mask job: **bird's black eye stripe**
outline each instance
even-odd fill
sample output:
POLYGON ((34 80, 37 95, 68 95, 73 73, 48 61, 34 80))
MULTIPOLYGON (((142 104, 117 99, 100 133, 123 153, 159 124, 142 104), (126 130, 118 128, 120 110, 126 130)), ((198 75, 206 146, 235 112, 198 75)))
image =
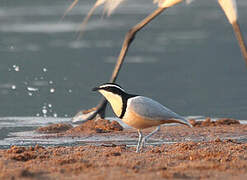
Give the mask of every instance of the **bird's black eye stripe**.
POLYGON ((100 90, 104 90, 120 96, 122 99, 122 111, 120 116, 119 117, 121 120, 126 112, 127 107, 127 103, 128 99, 134 97, 138 95, 132 95, 127 93, 121 89, 118 88, 113 86, 104 86, 106 87, 101 87, 97 89, 100 90))
POLYGON ((106 91, 114 93, 114 94, 123 95, 124 92, 121 90, 115 87, 102 87, 104 88, 99 88, 105 90, 106 91))

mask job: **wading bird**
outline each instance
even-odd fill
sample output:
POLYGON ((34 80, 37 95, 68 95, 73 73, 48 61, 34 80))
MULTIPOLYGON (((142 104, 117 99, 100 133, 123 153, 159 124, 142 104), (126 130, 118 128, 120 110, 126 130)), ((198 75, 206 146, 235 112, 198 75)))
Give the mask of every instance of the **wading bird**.
MULTIPOLYGON (((153 2, 158 4, 158 8, 144 19, 129 30, 126 35, 119 55, 116 64, 109 82, 114 83, 115 82, 129 47, 131 43, 134 39, 137 32, 139 31, 150 22, 165 10, 170 7, 182 2, 184 0, 153 0, 153 2)), ((247 65, 247 53, 245 44, 240 29, 238 22, 238 17, 236 4, 236 0, 218 0, 218 2, 226 16, 229 22, 232 26, 239 44, 241 51, 247 65)), ((71 120, 74 122, 89 120, 94 118, 98 115, 103 118, 105 115, 105 111, 107 103, 106 99, 102 99, 96 107, 86 111, 81 111, 71 120)), ((96 2, 84 20, 81 26, 82 30, 97 7, 104 4, 106 13, 109 15, 125 0, 97 0, 96 2)), ((67 10, 65 13, 66 14, 77 4, 78 0, 75 0, 67 10)))
POLYGON ((129 94, 122 88, 118 85, 113 83, 106 83, 94 88, 93 87, 93 91, 97 91, 103 95, 107 100, 110 104, 115 114, 119 118, 125 123, 130 126, 138 130, 139 137, 137 146, 136 151, 137 153, 145 146, 145 142, 153 135, 160 130, 160 125, 168 123, 178 123, 186 125, 192 128, 192 125, 185 119, 179 115, 157 102, 150 98, 138 95, 129 94), (147 136, 143 137, 141 130, 147 128, 157 126, 157 128, 149 134, 147 136))

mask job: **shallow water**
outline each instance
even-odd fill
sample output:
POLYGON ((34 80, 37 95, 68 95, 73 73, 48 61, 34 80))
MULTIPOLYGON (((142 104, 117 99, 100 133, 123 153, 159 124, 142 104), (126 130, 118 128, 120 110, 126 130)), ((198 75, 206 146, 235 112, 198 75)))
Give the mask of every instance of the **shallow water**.
MULTIPOLYGON (((70 123, 72 118, 37 117, 0 117, 0 149, 7 148, 13 145, 26 146, 33 146, 37 144, 44 146, 65 145, 69 146, 74 145, 84 145, 88 144, 99 145, 110 145, 114 144, 119 145, 125 144, 129 146, 134 146, 137 142, 137 137, 134 137, 130 134, 113 134, 115 133, 102 134, 86 135, 78 137, 70 136, 61 137, 57 137, 56 134, 46 134, 38 133, 34 130, 41 126, 46 126, 53 123, 70 123)), ((175 143, 179 141, 170 140, 172 138, 161 138, 163 139, 150 138, 147 144, 158 145, 162 144, 175 143)), ((213 140, 210 137, 186 137, 181 141, 198 141, 213 140)), ((242 142, 247 142, 247 136, 245 135, 241 136, 229 135, 229 133, 226 137, 222 136, 222 139, 228 138, 235 139, 242 142)), ((115 120, 119 122, 124 128, 130 128, 120 120, 116 118, 108 117, 107 119, 111 120, 115 120)), ((198 116, 191 116, 186 118, 190 119, 201 120, 205 117, 198 116)), ((242 120, 240 124, 246 124, 247 122, 246 120, 242 120)))
MULTIPOLYGON (((76 40, 77 35, 76 31, 82 20, 94 2, 87 0, 81 1, 77 7, 61 21, 65 9, 69 6, 69 1, 52 0, 33 1, 29 0, 15 1, 1 0, 0 5, 0 51, 1 55, 0 78, 0 117, 16 117, 18 121, 14 118, 0 118, 1 126, 0 138, 6 138, 11 134, 35 129, 38 124, 47 123, 45 118, 38 118, 45 116, 55 118, 49 118, 49 123, 54 123, 62 121, 70 121, 70 117, 74 115, 77 111, 95 106, 100 98, 98 94, 92 93, 91 88, 108 80, 120 49, 126 31, 156 8, 150 0, 132 0, 125 3, 109 18, 102 16, 102 9, 98 10, 89 22, 83 38, 76 40), (24 121, 25 126, 19 126, 20 121, 24 121)), ((199 0, 189 5, 182 4, 168 10, 137 35, 136 40, 132 45, 120 74, 118 81, 125 89, 136 94, 142 94, 155 99, 184 116, 197 115, 216 117, 230 117, 238 119, 247 119, 247 71, 231 28, 216 1, 207 1, 199 0)), ((239 12, 239 20, 245 39, 247 39, 247 0, 238 0, 239 12)), ((112 116, 111 109, 107 114, 112 116)), ((7 139, 7 145, 12 139, 7 139)), ((18 143, 13 138, 13 143, 18 143)))

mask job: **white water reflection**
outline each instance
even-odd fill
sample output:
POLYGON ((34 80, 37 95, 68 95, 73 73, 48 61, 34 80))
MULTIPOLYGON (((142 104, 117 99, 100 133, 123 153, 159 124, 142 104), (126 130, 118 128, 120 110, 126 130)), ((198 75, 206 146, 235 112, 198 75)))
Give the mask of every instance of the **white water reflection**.
MULTIPOLYGON (((136 137, 131 137, 127 135, 110 134, 102 136, 101 134, 91 135, 86 135, 79 137, 57 137, 50 134, 48 138, 46 134, 40 134, 34 131, 27 130, 21 131, 18 129, 13 129, 4 135, 4 138, 0 139, 0 148, 7 148, 12 145, 27 146, 31 146, 37 144, 46 146, 49 145, 58 145, 93 144, 99 145, 102 144, 110 144, 112 143, 117 144, 121 144, 136 145, 136 137)), ((70 123, 72 118, 42 117, 0 117, 0 130, 6 128, 31 127, 35 128, 53 123, 70 123)), ((166 138, 161 140, 151 140, 148 144, 157 145, 167 143, 176 143, 166 138)), ((115 120, 122 124, 126 128, 130 128, 116 118, 108 117, 110 118, 106 118, 110 120, 115 120)), ((240 137, 235 137, 234 135, 230 138, 238 140, 246 140, 246 136, 240 137)), ((185 118, 192 118, 198 120, 205 119, 201 116, 191 116, 185 118)), ((188 138, 184 140, 191 141, 196 141, 205 140, 205 137, 202 137, 202 139, 194 139, 188 138)), ((239 121, 243 124, 247 124, 247 120, 243 121, 239 121)), ((3 135, 0 134, 1 137, 3 137, 3 135)), ((211 120, 216 120, 215 118, 211 120)))
POLYGON ((65 23, 51 22, 41 22, 37 23, 33 22, 34 23, 25 23, 7 24, 2 24, 0 27, 0 31, 11 33, 9 32, 16 33, 55 33, 74 32, 76 28, 77 28, 79 24, 77 23, 69 23, 63 22, 65 23))
MULTIPOLYGON (((158 62, 158 59, 155 58, 150 56, 151 57, 135 56, 129 56, 128 59, 126 59, 125 63, 132 63, 136 64, 145 63, 154 63, 158 62)), ((116 61, 116 57, 111 57, 113 56, 109 57, 104 61, 107 63, 114 63, 115 65, 116 61)))
POLYGON ((30 126, 34 127, 38 127, 43 125, 47 125, 51 123, 63 123, 70 122, 71 120, 71 118, 65 118, 61 117, 57 118, 53 117, 17 117, 0 117, 0 127, 30 127, 30 126))
MULTIPOLYGON (((1 37, 0 48, 1 53, 0 82, 0 98, 2 102, 0 106, 0 116, 44 116, 42 109, 46 102, 46 116, 71 116, 83 108, 90 108, 96 105, 98 101, 98 96, 90 91, 91 87, 98 83, 108 80, 118 55, 125 35, 128 30, 157 7, 149 0, 128 0, 110 17, 101 16, 103 8, 99 8, 89 22, 83 38, 76 40, 79 26, 94 2, 90 0, 82 0, 62 21, 61 18, 65 10, 71 2, 52 1, 48 0, 37 1, 25 0, 13 2, 5 0, 0 2, 0 33, 1 37), (29 91, 27 87, 38 89, 38 91, 29 91), (48 108, 48 103, 52 104, 52 108, 48 108)), ((124 64, 118 82, 130 90, 152 97, 186 115, 198 114, 227 117, 246 118, 246 93, 247 89, 246 72, 243 60, 230 25, 221 10, 216 1, 209 2, 200 0, 188 5, 182 4, 167 10, 137 35, 126 57, 127 69, 124 64)), ((246 39, 246 15, 247 0, 238 0, 240 25, 246 39)))

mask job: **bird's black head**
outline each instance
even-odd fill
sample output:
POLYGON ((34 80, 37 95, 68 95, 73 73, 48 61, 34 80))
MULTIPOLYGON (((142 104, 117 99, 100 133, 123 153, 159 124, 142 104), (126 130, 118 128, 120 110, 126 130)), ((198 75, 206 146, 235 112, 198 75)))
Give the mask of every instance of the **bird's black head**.
POLYGON ((114 94, 122 96, 122 95, 127 93, 125 91, 120 85, 113 83, 105 83, 101 85, 92 89, 93 91, 97 91, 102 90, 113 93, 114 94))
POLYGON ((113 83, 106 83, 92 89, 94 91, 98 91, 108 100, 111 105, 113 110, 115 113, 119 118, 123 118, 124 115, 126 111, 127 106, 127 102, 129 98, 134 97, 137 95, 132 95, 125 92, 125 91, 122 87, 117 84, 113 83))

